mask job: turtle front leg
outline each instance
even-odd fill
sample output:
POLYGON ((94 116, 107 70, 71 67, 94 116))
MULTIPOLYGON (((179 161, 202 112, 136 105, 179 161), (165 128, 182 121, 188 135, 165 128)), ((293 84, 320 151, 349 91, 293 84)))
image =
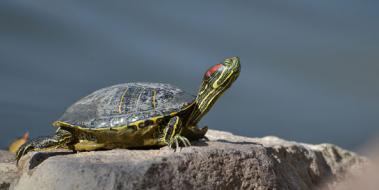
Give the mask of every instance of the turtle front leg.
POLYGON ((189 146, 191 145, 188 139, 185 137, 181 135, 182 129, 182 124, 181 120, 178 116, 174 116, 176 117, 171 118, 167 125, 164 129, 162 140, 165 144, 166 144, 171 148, 176 149, 181 146, 189 146))

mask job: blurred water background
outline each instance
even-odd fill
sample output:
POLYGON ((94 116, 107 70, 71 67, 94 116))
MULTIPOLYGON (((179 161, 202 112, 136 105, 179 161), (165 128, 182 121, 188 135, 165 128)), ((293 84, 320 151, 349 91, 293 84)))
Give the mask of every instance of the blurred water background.
POLYGON ((204 72, 212 65, 230 56, 241 56, 242 74, 232 87, 217 103, 201 123, 213 129, 229 131, 236 134, 254 137, 274 135, 282 138, 310 143, 332 143, 354 150, 364 144, 372 137, 379 134, 379 3, 375 1, 225 1, 56 1, 13 1, 0 1, 0 148, 6 148, 12 139, 29 130, 31 137, 50 134, 55 130, 50 124, 62 114, 68 106, 80 98, 100 88, 119 83, 138 81, 149 81, 171 83, 189 92, 196 94, 204 72))

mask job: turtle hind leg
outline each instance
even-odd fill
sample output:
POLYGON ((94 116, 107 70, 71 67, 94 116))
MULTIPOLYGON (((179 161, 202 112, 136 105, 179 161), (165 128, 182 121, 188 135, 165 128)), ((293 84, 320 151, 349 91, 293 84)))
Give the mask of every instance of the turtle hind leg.
POLYGON ((32 151, 45 151, 51 149, 57 148, 59 147, 66 148, 70 145, 67 144, 71 141, 71 135, 67 136, 69 135, 62 136, 58 134, 54 135, 48 136, 45 136, 36 138, 22 145, 18 150, 16 154, 16 162, 17 166, 21 157, 32 151))

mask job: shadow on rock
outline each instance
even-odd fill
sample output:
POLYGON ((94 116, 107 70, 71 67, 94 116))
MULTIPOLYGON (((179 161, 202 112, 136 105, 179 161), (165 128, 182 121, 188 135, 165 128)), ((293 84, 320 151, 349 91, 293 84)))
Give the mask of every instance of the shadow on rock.
POLYGON ((191 141, 191 145, 194 146, 200 146, 198 147, 208 146, 208 142, 207 144, 208 141, 204 140, 200 140, 198 141, 191 141))
POLYGON ((228 143, 232 144, 241 145, 261 145, 263 144, 253 142, 245 141, 237 141, 239 142, 225 140, 223 139, 218 139, 220 140, 216 140, 216 142, 228 143))
POLYGON ((29 170, 33 169, 34 168, 50 157, 56 156, 63 155, 73 154, 75 152, 39 152, 32 156, 32 157, 29 162, 29 170))

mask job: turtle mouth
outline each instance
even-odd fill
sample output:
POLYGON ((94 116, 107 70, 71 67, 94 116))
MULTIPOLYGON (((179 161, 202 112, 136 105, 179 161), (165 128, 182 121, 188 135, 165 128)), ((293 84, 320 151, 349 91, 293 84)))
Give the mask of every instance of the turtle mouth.
POLYGON ((225 60, 223 64, 225 67, 233 69, 234 72, 239 73, 240 71, 240 62, 239 57, 232 57, 225 59, 225 60))
POLYGON ((236 78, 239 76, 241 68, 239 57, 233 57, 226 59, 225 63, 232 71, 235 79, 236 78))

